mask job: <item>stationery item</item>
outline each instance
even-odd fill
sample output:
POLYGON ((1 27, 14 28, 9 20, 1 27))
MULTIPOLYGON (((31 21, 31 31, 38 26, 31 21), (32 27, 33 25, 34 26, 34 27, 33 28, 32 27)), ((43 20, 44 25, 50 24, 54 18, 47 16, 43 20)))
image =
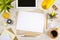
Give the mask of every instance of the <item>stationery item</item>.
POLYGON ((5 35, 6 40, 8 39, 9 40, 18 40, 18 39, 12 29, 13 28, 7 28, 9 29, 4 29, 2 33, 1 34, 1 35, 3 39, 5 35), (6 39, 6 37, 7 37, 7 38, 6 39))
POLYGON ((7 22, 8 24, 12 24, 14 22, 10 19, 8 19, 7 22))
POLYGON ((7 30, 15 35, 15 36, 13 40, 18 40, 17 36, 15 34, 14 30, 11 28, 7 29, 7 30))
POLYGON ((35 37, 40 35, 42 33, 36 32, 27 31, 21 30, 16 30, 16 34, 21 36, 22 37, 35 37))
POLYGON ((46 30, 48 27, 48 14, 46 14, 46 30))
POLYGON ((46 18, 45 14, 32 12, 23 12, 19 11, 17 23, 16 30, 21 30, 33 32, 38 32, 43 33, 43 32, 45 25, 46 18))
POLYGON ((55 4, 51 7, 56 11, 58 10, 58 8, 55 4))
POLYGON ((44 0, 42 3, 42 8, 45 9, 49 9, 52 4, 53 4, 55 0, 44 0))
POLYGON ((1 35, 9 34, 10 38, 13 39, 15 38, 15 35, 7 30, 5 29, 2 33, 1 35))
POLYGON ((8 34, 3 34, 0 36, 0 40, 12 40, 9 34, 7 33, 8 34))
POLYGON ((10 16, 10 14, 8 13, 4 13, 2 14, 3 18, 8 19, 10 16))

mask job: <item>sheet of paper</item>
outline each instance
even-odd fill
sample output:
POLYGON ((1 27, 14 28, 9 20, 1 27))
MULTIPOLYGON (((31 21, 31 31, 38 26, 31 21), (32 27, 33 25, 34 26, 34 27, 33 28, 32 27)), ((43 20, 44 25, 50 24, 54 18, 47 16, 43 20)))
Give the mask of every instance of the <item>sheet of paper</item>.
POLYGON ((45 23, 46 19, 45 21, 46 18, 44 14, 40 13, 28 12, 19 12, 18 16, 17 25, 16 29, 19 30, 29 31, 36 32, 41 32, 42 34, 44 27, 45 23))
POLYGON ((1 35, 8 37, 9 36, 12 40, 13 39, 15 38, 15 35, 7 30, 5 29, 2 33, 1 35), (8 34, 8 36, 6 35, 8 34))
POLYGON ((0 40, 12 40, 9 35, 10 34, 4 34, 6 35, 1 35, 0 38, 0 40))
POLYGON ((0 35, 0 40, 12 40, 12 39, 8 33, 0 35))

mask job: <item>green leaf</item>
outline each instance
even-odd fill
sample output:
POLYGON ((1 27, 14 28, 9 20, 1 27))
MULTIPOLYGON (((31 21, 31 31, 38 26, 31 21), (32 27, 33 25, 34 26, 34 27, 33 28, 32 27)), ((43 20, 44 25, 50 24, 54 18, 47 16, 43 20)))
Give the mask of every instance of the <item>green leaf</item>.
POLYGON ((3 7, 3 5, 1 5, 0 8, 1 10, 3 7))
POLYGON ((0 4, 3 4, 3 0, 0 0, 0 4))
POLYGON ((0 2, 3 2, 3 0, 0 0, 0 2))
POLYGON ((4 12, 9 11, 10 8, 14 8, 13 7, 11 4, 13 0, 0 0, 0 11, 1 13, 4 9, 4 12))
POLYGON ((11 5, 7 5, 8 8, 13 8, 13 6, 11 5))
POLYGON ((8 11, 7 10, 7 7, 5 5, 4 12, 8 11))
POLYGON ((4 5, 1 5, 0 8, 0 12, 2 12, 4 8, 4 5))
POLYGON ((3 11, 4 7, 1 9, 0 8, 0 13, 3 11))
POLYGON ((8 8, 7 10, 9 12, 10 12, 8 8))
POLYGON ((11 0, 5 0, 5 4, 11 3, 13 1, 11 0))

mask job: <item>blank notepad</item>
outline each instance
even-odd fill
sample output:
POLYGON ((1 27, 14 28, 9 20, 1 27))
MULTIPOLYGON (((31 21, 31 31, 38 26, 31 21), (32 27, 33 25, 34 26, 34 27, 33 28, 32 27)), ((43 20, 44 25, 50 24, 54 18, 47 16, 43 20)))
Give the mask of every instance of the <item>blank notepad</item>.
POLYGON ((18 16, 17 25, 16 29, 19 30, 30 31, 34 32, 38 32, 42 33, 44 28, 45 23, 46 19, 45 21, 46 18, 44 14, 40 13, 28 12, 19 12, 18 16))

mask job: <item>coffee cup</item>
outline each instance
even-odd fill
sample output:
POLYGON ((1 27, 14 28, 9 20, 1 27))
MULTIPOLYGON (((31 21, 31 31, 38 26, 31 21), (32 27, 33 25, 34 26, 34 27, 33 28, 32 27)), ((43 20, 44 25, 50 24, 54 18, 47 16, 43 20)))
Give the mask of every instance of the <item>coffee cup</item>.
POLYGON ((48 31, 48 34, 50 38, 57 38, 58 36, 58 32, 57 27, 56 29, 52 29, 48 31))

